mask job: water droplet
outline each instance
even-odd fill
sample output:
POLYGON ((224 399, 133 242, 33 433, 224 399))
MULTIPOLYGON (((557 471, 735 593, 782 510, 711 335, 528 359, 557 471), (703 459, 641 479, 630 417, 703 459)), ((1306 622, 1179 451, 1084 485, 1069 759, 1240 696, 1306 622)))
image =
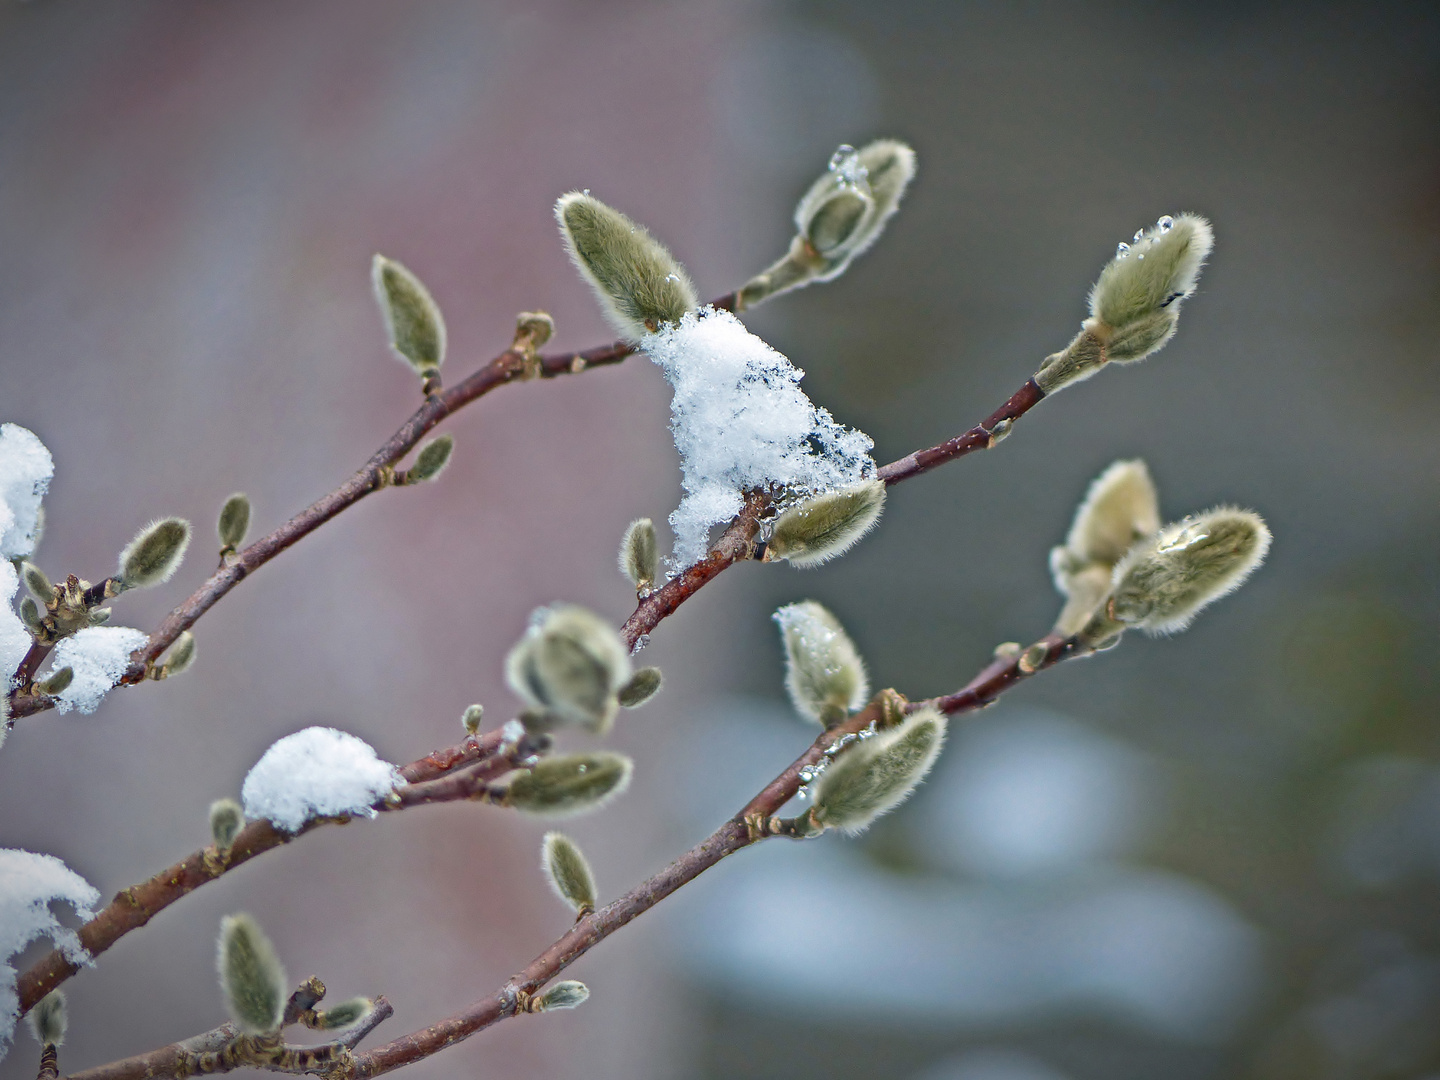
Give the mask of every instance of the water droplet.
POLYGON ((858 187, 865 182, 868 176, 868 171, 860 162, 859 155, 855 148, 847 144, 842 144, 831 157, 827 168, 845 185, 858 187))
POLYGON ((1168 232, 1174 227, 1174 219, 1169 215, 1162 215, 1157 221, 1157 225, 1161 232, 1168 232))
POLYGON ((1143 260, 1146 256, 1142 253, 1141 253, 1137 255, 1137 260, 1143 260))
POLYGON ((807 801, 809 798, 809 793, 806 789, 802 788, 796 792, 796 798, 801 801, 807 801))
POLYGON ((854 147, 848 144, 841 144, 831 157, 828 167, 830 171, 840 171, 851 159, 859 157, 854 147))
POLYGON ((1130 251, 1130 245, 1124 242, 1120 242, 1117 246, 1115 259, 1122 259, 1127 257, 1130 251))
POLYGON ((582 763, 577 766, 576 772, 581 774, 585 773, 588 768, 588 764, 582 763))
POLYGON ((631 649, 631 655, 635 655, 649 644, 651 636, 648 633, 639 635, 631 649))
POLYGON ((587 189, 583 189, 583 194, 586 196, 590 196, 591 192, 590 189, 586 188, 587 189))
POLYGON ((1143 228, 1136 231, 1132 238, 1132 242, 1137 244, 1144 239, 1144 231, 1143 228))
POLYGON ((669 282, 679 282, 679 277, 676 273, 672 273, 667 275, 665 280, 669 282))

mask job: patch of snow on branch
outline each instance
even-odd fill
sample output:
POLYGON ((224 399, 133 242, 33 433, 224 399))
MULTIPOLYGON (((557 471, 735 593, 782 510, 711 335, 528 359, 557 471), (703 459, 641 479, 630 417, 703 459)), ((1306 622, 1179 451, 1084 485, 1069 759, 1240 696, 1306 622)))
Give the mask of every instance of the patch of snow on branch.
POLYGON ((684 497, 669 519, 676 537, 671 564, 678 569, 699 560, 707 552, 711 527, 729 520, 742 508, 744 491, 777 483, 797 495, 814 495, 874 476, 873 441, 865 433, 839 425, 825 408, 815 406, 798 386, 804 373, 728 312, 704 308, 642 339, 641 347, 662 369, 674 389, 671 429, 681 458, 684 497))
MULTIPOLYGON (((19 585, 18 574, 13 565, 7 560, 0 560, 0 694, 7 692, 12 678, 30 647, 31 639, 23 623, 14 610, 13 600, 19 585)), ((0 733, 0 743, 4 734, 0 733)))
POLYGON ((93 908, 100 898, 99 891, 53 856, 14 849, 0 850, 0 1060, 8 1050, 19 1011, 17 984, 18 974, 11 961, 36 939, 47 938, 73 963, 89 965, 91 957, 81 944, 75 931, 62 925, 51 910, 51 904, 58 901, 71 904, 81 919, 88 920, 94 916, 93 908))
POLYGON ((245 815, 251 819, 265 818, 287 832, 296 832, 311 818, 351 815, 375 816, 373 805, 404 782, 395 766, 378 758, 374 750, 360 738, 331 728, 311 727, 274 742, 245 778, 241 791, 245 815))
POLYGON ((117 684, 129 666, 131 653, 145 644, 149 637, 145 632, 129 627, 96 626, 84 628, 72 637, 63 639, 56 645, 47 677, 67 665, 73 669, 74 679, 56 698, 56 710, 63 713, 73 710, 86 714, 93 713, 106 693, 117 684))
POLYGON ((53 460, 47 448, 31 431, 13 423, 0 424, 0 558, 9 559, 27 557, 33 552, 39 520, 40 506, 54 472, 53 460))

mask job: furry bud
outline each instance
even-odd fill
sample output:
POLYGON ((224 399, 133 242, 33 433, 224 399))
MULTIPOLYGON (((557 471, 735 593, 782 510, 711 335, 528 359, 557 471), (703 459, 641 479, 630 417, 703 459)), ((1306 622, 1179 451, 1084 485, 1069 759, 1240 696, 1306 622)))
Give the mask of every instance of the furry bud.
POLYGON ((571 605, 559 605, 535 612, 530 629, 507 657, 506 676, 510 687, 546 719, 537 718, 535 726, 573 724, 601 734, 608 730, 618 707, 617 693, 632 678, 629 655, 619 635, 609 624, 584 608, 571 605))
POLYGON ((377 254, 372 262, 372 286, 383 317, 391 349, 399 358, 409 363, 422 378, 437 374, 446 356, 446 329, 440 309, 427 289, 414 274, 401 264, 377 254))
POLYGON ((120 554, 117 578, 124 589, 151 587, 169 580, 183 560, 191 535, 191 523, 179 518, 166 518, 155 522, 141 530, 120 554))
POLYGON ((832 155, 827 172, 817 179, 797 206, 794 220, 799 234, 823 262, 813 280, 828 281, 843 273, 853 259, 870 247, 879 237, 915 172, 915 154, 908 146, 893 140, 879 140, 858 151, 844 144, 832 155))
POLYGON ((72 683, 74 676, 73 667, 65 666, 55 671, 45 679, 35 684, 35 690, 43 695, 53 696, 62 693, 72 683))
POLYGON ((700 304, 696 293, 681 265, 642 226, 588 194, 573 191, 557 200, 555 212, 569 256, 593 289, 608 320, 626 339, 635 340, 667 323, 675 323, 700 304))
POLYGON ((621 571, 638 590, 650 588, 656 579, 658 564, 656 532, 652 519, 642 518, 631 523, 624 534, 619 552, 619 564, 621 571))
POLYGON ((197 652, 194 634, 187 630, 180 633, 171 647, 161 667, 161 677, 166 678, 181 674, 193 664, 197 652))
POLYGON ((32 597, 25 597, 21 602, 19 608, 20 617, 28 629, 33 633, 38 633, 42 627, 42 617, 38 606, 32 597))
POLYGON ((472 735, 477 733, 483 720, 484 710, 483 705, 477 703, 469 705, 462 714, 461 721, 466 732, 472 735))
POLYGON ((558 897, 582 916, 596 908, 596 888, 590 867, 582 852, 574 842, 560 832, 553 831, 546 834, 542 843, 542 868, 548 881, 558 897))
POLYGON ((797 567, 804 568, 819 565, 844 553, 877 523, 883 510, 887 487, 881 480, 867 480, 808 500, 781 513, 775 521, 768 544, 769 557, 787 560, 797 567))
POLYGON ((946 728, 946 717, 933 707, 928 706, 911 715, 898 726, 857 743, 838 756, 812 785, 813 801, 810 817, 823 828, 838 828, 853 835, 867 828, 877 817, 902 803, 925 777, 941 751, 946 728))
POLYGON ((217 952, 217 964, 222 988, 232 1020, 247 1034, 269 1034, 280 1030, 287 997, 287 979, 273 947, 254 919, 246 913, 222 917, 217 952))
POLYGON ((1088 378, 1100 370, 1107 361, 1104 343, 1096 333, 1088 328, 1082 330, 1065 349, 1049 356, 1034 376, 1034 381, 1047 395, 1054 393, 1068 385, 1088 378))
POLYGON ((1201 269, 1213 246, 1213 229, 1205 218, 1192 214, 1182 214, 1173 218, 1165 216, 1130 244, 1122 244, 1115 258, 1103 269, 1090 294, 1091 316, 1116 334, 1165 310, 1178 311, 1179 304, 1194 292, 1201 269))
POLYGON ((362 997, 356 997, 314 1013, 314 1028, 321 1030, 341 1030, 353 1027, 369 1017, 374 1009, 374 1000, 362 997))
POLYGON ((226 500, 221 509, 217 524, 217 530, 222 552, 237 550, 243 542, 250 526, 251 505, 248 496, 242 493, 234 493, 226 500))
POLYGON ((780 608, 772 615, 780 630, 786 656, 786 689, 796 710, 805 716, 828 727, 842 720, 847 713, 862 706, 869 696, 868 681, 863 660, 842 626, 832 613, 815 601, 804 601, 780 608))
POLYGON ((538 311, 536 312, 523 312, 518 315, 515 332, 517 341, 523 341, 531 351, 542 348, 551 338, 555 330, 554 319, 546 312, 538 311))
POLYGON ((93 626, 105 624, 111 616, 112 612, 112 608, 106 607, 90 610, 88 617, 88 624, 93 626))
POLYGON ((33 1035, 42 1046, 58 1046, 63 1044, 68 1024, 66 998, 64 992, 57 989, 46 994, 31 1010, 27 1018, 33 1035))
POLYGON ((587 813, 598 809, 625 790, 628 785, 634 763, 625 756, 610 752, 591 753, 542 758, 532 769, 516 773, 505 789, 501 802, 522 812, 543 816, 561 817, 587 813))
POLYGON ((543 993, 532 999, 528 1010, 535 1012, 542 1012, 577 1008, 589 998, 590 992, 585 984, 574 980, 564 980, 553 985, 543 993))
POLYGON ((454 439, 452 435, 444 434, 428 442, 421 447, 414 462, 405 474, 405 483, 416 484, 436 479, 447 465, 454 447, 454 439))
POLYGON ((663 684, 663 677, 660 667, 649 666, 636 670, 633 676, 618 692, 618 701, 621 706, 627 708, 637 708, 645 704, 659 692, 663 684))
POLYGON ((1113 570, 1113 593, 1106 613, 1119 622, 1159 635, 1183 630, 1202 607, 1239 587, 1267 555, 1272 533, 1257 514, 1231 507, 1220 507, 1166 526, 1153 536, 1135 546, 1113 570))
POLYGON ((235 840, 245 823, 243 809, 239 803, 229 798, 222 798, 211 803, 209 810, 209 820, 212 840, 218 851, 227 852, 233 845, 235 840))
POLYGON ((54 597, 56 591, 53 584, 39 567, 29 561, 21 562, 21 575, 27 588, 41 604, 49 604, 54 597))

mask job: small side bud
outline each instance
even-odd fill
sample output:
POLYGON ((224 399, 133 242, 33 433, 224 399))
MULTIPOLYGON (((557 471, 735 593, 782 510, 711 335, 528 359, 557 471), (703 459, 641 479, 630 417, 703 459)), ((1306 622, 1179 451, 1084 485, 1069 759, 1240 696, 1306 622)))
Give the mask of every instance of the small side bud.
POLYGON ((247 1034, 269 1034, 280 1030, 287 997, 287 979, 273 947, 254 919, 246 913, 223 917, 217 947, 217 964, 222 988, 232 1020, 247 1034))
POLYGON ((610 752, 592 753, 543 758, 530 770, 516 773, 505 789, 501 802, 522 812, 540 816, 563 817, 587 813, 598 809, 627 789, 634 763, 623 755, 610 752))
POLYGON ((209 821, 212 840, 216 848, 222 852, 228 852, 245 823, 243 809, 239 803, 229 798, 223 798, 212 802, 209 809, 209 821))
POLYGON ((1154 536, 1136 545, 1114 569, 1113 592, 1106 613, 1116 621, 1157 635, 1182 631, 1204 606, 1238 588, 1267 556, 1272 534, 1258 514, 1231 507, 1221 507, 1165 526, 1154 536))
POLYGON ((531 999, 528 1009, 532 1012, 543 1012, 577 1008, 589 998, 590 992, 585 984, 574 980, 564 980, 553 985, 541 994, 531 999))
POLYGON ((315 1011, 313 1025, 316 1029, 333 1031, 351 1028, 368 1018, 374 1010, 374 1001, 368 998, 356 997, 334 1005, 322 1011, 315 1011))
POLYGON ((600 734, 607 732, 618 707, 618 692, 632 676, 628 650, 613 627, 586 609, 571 605, 559 605, 535 612, 530 629, 507 657, 506 676, 510 687, 553 725, 574 724, 600 734))
POLYGON ((222 553, 232 552, 238 549, 244 540, 249 528, 251 512, 251 505, 248 496, 243 493, 235 493, 228 497, 221 509, 217 524, 217 533, 220 541, 222 553))
POLYGON ((110 618, 112 614, 112 608, 105 607, 91 610, 88 615, 88 624, 93 626, 105 624, 110 618))
POLYGON ((55 596, 56 590, 53 584, 39 567, 28 561, 21 563, 21 575, 27 588, 39 603, 48 605, 55 596))
POLYGON ((651 666, 638 669, 632 677, 618 692, 618 703, 623 707, 632 709, 640 707, 645 704, 659 692, 663 684, 663 674, 658 667, 651 666))
POLYGON ((466 732, 472 735, 477 733, 483 720, 484 710, 483 705, 476 703, 468 706, 462 714, 461 719, 462 725, 466 732))
POLYGON ((542 843, 542 868, 555 894, 580 916, 595 910, 597 892, 590 867, 582 852, 574 842, 560 832, 553 831, 546 834, 542 843))
POLYGON ((19 611, 20 617, 32 634, 40 633, 42 627, 42 618, 39 607, 33 597, 26 597, 20 602, 19 611))
POLYGON ((806 501, 781 513, 774 524, 768 546, 769 557, 787 560, 794 566, 804 568, 816 566, 842 554, 860 540, 879 521, 886 499, 886 485, 880 480, 868 480, 806 501))
POLYGON ((634 521, 626 529, 619 551, 619 564, 621 571, 639 591, 649 589, 655 582, 658 569, 656 530, 651 518, 642 518, 634 521))
POLYGON ((35 688, 39 693, 51 696, 60 694, 72 683, 74 676, 73 668, 68 665, 57 670, 45 679, 36 683, 35 688))
POLYGON ((428 442, 421 447, 414 462, 405 474, 405 484, 416 484, 436 479, 448 464, 454 447, 454 439, 452 435, 444 434, 428 442))
POLYGON ((64 1043, 68 1023, 66 998, 63 991, 56 989, 45 995, 31 1010, 27 1017, 33 1035, 42 1046, 58 1046, 64 1043))
POLYGON ((523 348, 532 353, 545 345, 554 334, 555 324, 552 317, 546 312, 539 311, 535 312, 522 312, 517 317, 515 340, 523 343, 523 348))
POLYGON ((847 713, 862 706, 869 696, 868 680, 863 661, 853 643, 835 616, 817 602, 807 601, 780 608, 772 615, 780 629, 786 656, 786 688, 797 712, 828 727, 842 720, 847 713))
POLYGON ((415 275, 401 264, 377 254, 372 262, 372 285, 385 325, 391 349, 401 359, 409 363, 423 379, 437 375, 446 356, 446 329, 440 309, 427 289, 415 275))
POLYGON ((853 835, 867 828, 877 817, 904 802, 923 779, 940 753, 946 729, 946 717, 933 707, 928 706, 911 715, 897 727, 883 731, 841 753, 812 786, 813 802, 810 817, 823 828, 838 828, 853 835))
POLYGON ((193 633, 187 630, 180 633, 170 648, 163 663, 159 669, 157 678, 166 678, 182 674, 192 665, 197 654, 196 643, 193 633))
POLYGON ((142 529, 120 554, 117 578, 124 589, 152 587, 170 579, 182 562, 191 537, 191 527, 189 522, 179 518, 167 518, 156 521, 142 529))
POLYGON ((680 264, 640 225, 587 193, 571 192, 557 200, 555 212, 568 253, 575 265, 593 289, 608 320, 625 337, 634 341, 668 323, 676 323, 699 304, 696 292, 680 264))

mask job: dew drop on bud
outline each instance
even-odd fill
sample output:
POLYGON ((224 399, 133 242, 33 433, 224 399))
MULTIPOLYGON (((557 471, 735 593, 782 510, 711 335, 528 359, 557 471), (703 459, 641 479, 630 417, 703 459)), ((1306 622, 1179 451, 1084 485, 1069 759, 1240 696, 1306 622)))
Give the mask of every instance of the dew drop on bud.
POLYGON ((1167 232, 1173 227, 1174 223, 1173 217, 1169 215, 1162 215, 1157 221, 1158 228, 1163 232, 1167 232))
POLYGON ((1120 242, 1117 246, 1115 259, 1122 259, 1128 256, 1130 249, 1130 245, 1124 242, 1120 242))
POLYGON ((1144 232, 1143 228, 1137 231, 1132 238, 1132 243, 1140 243, 1144 238, 1144 232))

